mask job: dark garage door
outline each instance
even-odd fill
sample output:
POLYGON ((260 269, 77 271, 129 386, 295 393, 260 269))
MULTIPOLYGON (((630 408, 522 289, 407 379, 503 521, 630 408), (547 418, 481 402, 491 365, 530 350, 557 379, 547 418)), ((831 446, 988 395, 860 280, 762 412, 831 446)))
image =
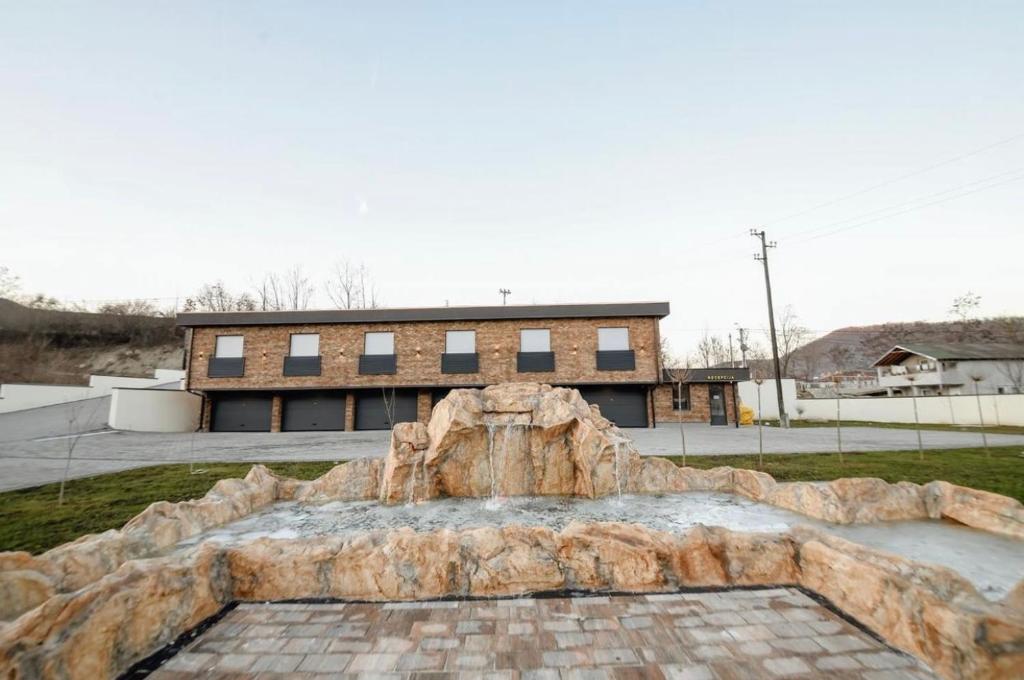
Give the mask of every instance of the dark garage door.
POLYGON ((282 431, 344 430, 345 420, 345 392, 303 391, 283 394, 282 431))
POLYGON ((356 393, 355 414, 355 430, 373 430, 390 429, 394 423, 417 421, 417 394, 416 390, 369 390, 356 393), (385 401, 385 395, 392 414, 393 423, 389 422, 385 401))
POLYGON ((270 432, 271 421, 272 399, 271 395, 260 393, 233 393, 227 394, 211 395, 212 401, 211 430, 219 432, 270 432))
POLYGON ((647 427, 647 414, 646 389, 615 387, 579 387, 582 397, 589 403, 598 405, 602 415, 610 420, 620 427, 647 427))

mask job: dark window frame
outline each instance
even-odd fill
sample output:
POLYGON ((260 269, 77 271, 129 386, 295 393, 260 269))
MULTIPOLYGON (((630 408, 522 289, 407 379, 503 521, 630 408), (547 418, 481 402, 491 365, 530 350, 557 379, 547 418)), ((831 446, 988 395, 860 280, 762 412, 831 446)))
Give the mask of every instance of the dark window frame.
POLYGON ((672 386, 672 411, 688 411, 692 410, 692 401, 689 383, 680 383, 672 386))

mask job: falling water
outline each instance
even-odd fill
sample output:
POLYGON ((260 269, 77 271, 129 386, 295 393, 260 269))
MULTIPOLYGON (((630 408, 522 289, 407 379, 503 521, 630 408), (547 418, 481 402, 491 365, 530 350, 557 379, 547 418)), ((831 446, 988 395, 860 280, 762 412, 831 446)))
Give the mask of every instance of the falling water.
POLYGON ((621 503, 622 494, 620 470, 620 449, 622 441, 617 438, 613 440, 614 454, 614 473, 616 485, 618 501, 621 503))
POLYGON ((487 432, 489 465, 490 477, 490 497, 493 501, 496 497, 496 481, 494 457, 495 435, 496 425, 489 421, 486 425, 487 432))

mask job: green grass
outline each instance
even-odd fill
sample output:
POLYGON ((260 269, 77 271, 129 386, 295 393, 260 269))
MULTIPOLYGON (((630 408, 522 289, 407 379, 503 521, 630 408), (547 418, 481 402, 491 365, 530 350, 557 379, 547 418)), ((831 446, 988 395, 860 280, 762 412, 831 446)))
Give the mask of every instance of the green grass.
MULTIPOLYGON (((190 475, 188 465, 168 465, 149 467, 69 481, 66 486, 64 505, 57 506, 59 483, 0 493, 0 551, 21 550, 38 553, 88 533, 96 533, 121 526, 153 502, 163 500, 175 502, 200 497, 219 479, 245 476, 253 463, 204 463, 196 467, 206 472, 190 475)), ((333 467, 333 461, 290 463, 266 463, 274 472, 299 479, 314 479, 333 467)))
MULTIPOLYGON (((758 455, 687 456, 687 465, 703 469, 719 466, 729 466, 763 470, 780 481, 811 481, 830 480, 843 477, 876 477, 891 482, 905 481, 924 483, 938 479, 965 486, 994 492, 1024 501, 1024 446, 990 447, 988 456, 983 448, 970 448, 925 450, 923 462, 916 451, 887 451, 844 454, 844 464, 840 463, 838 453, 800 454, 765 454, 763 468, 759 468, 758 455)), ((668 456, 676 464, 682 465, 682 456, 668 456)))
MULTIPOLYGON (((920 430, 947 431, 966 432, 978 434, 980 439, 981 432, 992 434, 1024 434, 1024 426, 987 426, 983 428, 979 426, 951 425, 947 424, 927 424, 921 423, 920 430)), ((915 429, 919 427, 912 423, 892 423, 868 421, 842 420, 842 427, 873 427, 889 429, 915 429)), ((836 420, 801 420, 791 419, 791 427, 798 428, 836 427, 836 420)), ((765 419, 763 422, 766 427, 779 427, 778 419, 773 420, 765 419)))

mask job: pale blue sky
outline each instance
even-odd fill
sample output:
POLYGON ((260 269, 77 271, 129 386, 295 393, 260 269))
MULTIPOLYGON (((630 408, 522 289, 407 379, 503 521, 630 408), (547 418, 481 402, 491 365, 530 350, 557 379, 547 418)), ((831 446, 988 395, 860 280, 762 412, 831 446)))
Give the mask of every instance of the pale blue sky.
POLYGON ((496 303, 498 287, 512 288, 515 303, 667 299, 674 305, 665 327, 675 346, 688 347, 702 328, 764 327, 763 282, 748 229, 763 223, 780 247, 772 253, 777 304, 791 304, 814 330, 878 321, 944 317, 952 297, 971 289, 983 296, 983 313, 1022 313, 1024 139, 1024 124, 1024 2, 920 2, 410 3, 214 2, 2 2, 0 9, 0 262, 20 274, 26 287, 69 299, 184 296, 206 280, 243 287, 263 272, 300 263, 317 279, 339 258, 363 259, 375 273, 385 300, 391 306, 496 303), (787 217, 881 182, 885 186, 798 216, 787 217), (912 177, 890 180, 994 144, 992 148, 912 177), (974 194, 895 215, 899 210, 977 190, 974 194), (881 217, 868 224, 813 240, 807 237, 881 217))

